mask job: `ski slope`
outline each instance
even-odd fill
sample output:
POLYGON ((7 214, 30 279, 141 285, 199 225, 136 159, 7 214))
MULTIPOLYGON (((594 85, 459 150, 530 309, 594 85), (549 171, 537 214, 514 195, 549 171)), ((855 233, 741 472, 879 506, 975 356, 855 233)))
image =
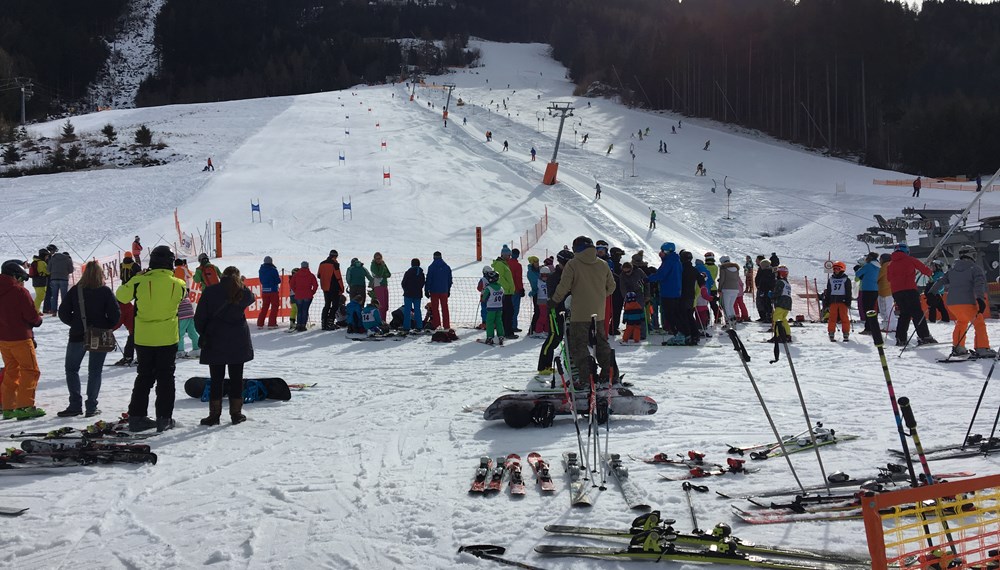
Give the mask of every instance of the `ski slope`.
MULTIPOLYGON (((822 157, 766 137, 699 120, 629 109, 608 100, 573 97, 565 69, 548 57, 546 45, 480 43, 484 65, 427 81, 456 84, 447 128, 440 119, 445 93, 434 85, 418 86, 413 103, 404 84, 259 100, 111 111, 74 118, 77 132, 95 132, 110 121, 122 133, 145 123, 178 155, 166 166, 0 180, 4 200, 2 258, 19 258, 54 242, 77 259, 114 255, 138 233, 147 247, 176 241, 174 208, 185 231, 202 230, 209 220, 223 222, 224 256, 215 262, 254 275, 263 255, 287 270, 306 260, 314 267, 335 247, 343 263, 381 251, 396 278, 416 256, 426 265, 439 250, 459 277, 479 277, 480 268, 548 212, 551 226, 528 255, 551 255, 583 233, 654 261, 660 243, 733 257, 777 252, 794 276, 820 277, 828 253, 849 263, 868 250, 853 237, 873 223, 872 213, 894 215, 904 207, 962 208, 971 194, 926 189, 918 200, 904 187, 873 186, 872 179, 907 176, 822 157), (564 127, 558 185, 539 183, 553 148, 556 126, 545 110, 551 101, 573 102, 577 110, 564 127), (475 261, 475 226, 483 227, 484 259, 475 261), (250 202, 260 200, 262 223, 251 223, 250 202), (658 211, 657 230, 648 229, 650 208, 658 211), (629 135, 649 126, 650 136, 641 141, 629 135), (723 179, 733 191, 728 217, 723 179), (693 176, 698 162, 704 162, 708 177, 693 176), (594 201, 594 181, 602 183, 602 199, 594 201), (211 156, 217 171, 200 171, 211 156), (847 195, 834 193, 835 184, 846 183, 847 195), (670 154, 656 152, 662 138, 670 154)), ((31 507, 23 517, 0 520, 0 565, 16 568, 456 568, 487 567, 491 564, 456 552, 461 544, 490 543, 506 546, 509 557, 547 568, 641 568, 646 563, 536 558, 531 549, 538 544, 600 544, 589 540, 545 537, 546 523, 622 527, 633 519, 612 481, 590 510, 571 509, 558 457, 577 446, 573 421, 560 417, 553 427, 516 430, 482 419, 480 411, 508 386, 530 380, 541 341, 523 337, 497 349, 474 343, 483 333, 460 326, 460 342, 439 346, 424 338, 379 342, 350 342, 339 332, 253 331, 256 359, 247 366, 247 376, 281 376, 290 382, 319 383, 286 403, 255 403, 243 408, 250 421, 239 426, 200 427, 207 406, 179 392, 175 414, 180 427, 149 441, 160 458, 158 465, 70 468, 32 476, 0 475, 0 505, 31 507), (558 493, 544 498, 532 484, 524 500, 467 495, 478 457, 537 451, 553 463, 558 493)), ((619 347, 618 363, 639 392, 654 397, 661 407, 654 416, 612 418, 611 451, 641 456, 701 449, 711 462, 724 462, 726 446, 772 438, 739 359, 715 337, 701 348, 619 347)), ((793 358, 813 420, 862 439, 823 449, 825 469, 864 476, 892 459, 884 450, 899 443, 877 355, 867 336, 831 345, 821 325, 794 330, 793 358)), ((958 442, 964 434, 989 363, 937 365, 948 345, 889 354, 896 393, 911 397, 925 446, 958 442)), ((749 527, 731 516, 730 502, 711 494, 693 497, 701 528, 727 521, 741 539, 864 554, 864 526, 858 521, 749 527)), ((2 435, 86 423, 54 417, 67 404, 63 368, 67 327, 48 317, 37 333, 41 379, 36 400, 50 415, 34 422, 4 422, 2 435)), ((804 423, 786 359, 772 365, 766 330, 754 322, 739 330, 753 358, 750 365, 782 434, 800 433, 804 423)), ((659 479, 668 469, 627 461, 632 477, 679 530, 692 529, 681 485, 659 479)), ((728 494, 795 485, 784 461, 771 458, 754 474, 698 481, 728 494)), ((100 406, 110 420, 127 407, 135 371, 106 367, 100 406)), ((996 458, 931 463, 933 469, 996 473, 996 458)), ((821 482, 814 455, 792 456, 805 484, 821 482)), ((975 432, 988 432, 1000 395, 989 390, 975 432)), ((177 365, 178 382, 208 370, 186 359, 177 365)), ((982 216, 1000 214, 1000 197, 984 195, 982 216)), ((57 122, 30 127, 33 136, 53 136, 62 125, 57 122)), ((934 323, 931 333, 946 343, 952 327, 934 323)), ((527 329, 528 309, 522 307, 521 327, 527 329)))

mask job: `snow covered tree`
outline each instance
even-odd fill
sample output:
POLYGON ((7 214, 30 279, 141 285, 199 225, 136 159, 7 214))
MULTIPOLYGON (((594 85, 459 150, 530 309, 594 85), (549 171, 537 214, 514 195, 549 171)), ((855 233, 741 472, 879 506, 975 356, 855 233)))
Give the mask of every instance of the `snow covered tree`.
POLYGON ((12 144, 6 146, 3 155, 3 159, 5 164, 13 164, 17 162, 21 159, 20 153, 19 153, 14 145, 12 144))
POLYGON ((62 141, 71 141, 76 139, 75 128, 69 119, 67 119, 62 128, 62 141))
POLYGON ((151 130, 145 125, 141 125, 135 132, 135 139, 136 143, 142 146, 149 146, 152 142, 153 135, 151 130))
POLYGON ((117 133, 112 125, 109 123, 102 128, 101 133, 107 138, 108 144, 114 143, 117 137, 117 133))

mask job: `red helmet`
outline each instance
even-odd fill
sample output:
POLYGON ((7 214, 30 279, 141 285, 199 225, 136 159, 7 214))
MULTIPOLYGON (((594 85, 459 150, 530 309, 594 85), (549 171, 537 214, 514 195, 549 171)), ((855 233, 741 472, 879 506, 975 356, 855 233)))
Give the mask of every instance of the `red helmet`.
POLYGON ((776 271, 778 276, 782 278, 786 278, 788 275, 789 271, 787 267, 783 265, 782 265, 778 267, 776 271))
POLYGON ((709 251, 704 253, 704 257, 706 260, 710 259, 714 260, 715 259, 715 255, 713 252, 709 251))
POLYGON ((832 264, 832 268, 834 272, 846 272, 846 264, 842 261, 837 261, 832 264))

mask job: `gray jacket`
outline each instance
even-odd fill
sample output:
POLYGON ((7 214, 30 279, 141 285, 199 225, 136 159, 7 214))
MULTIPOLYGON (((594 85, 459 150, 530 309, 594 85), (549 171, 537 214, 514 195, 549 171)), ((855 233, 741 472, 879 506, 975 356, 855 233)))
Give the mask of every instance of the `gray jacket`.
POLYGON ((52 255, 48 261, 48 267, 52 280, 68 280, 70 275, 74 270, 72 258, 66 252, 60 252, 52 255))
POLYGON ((717 284, 719 290, 724 290, 739 291, 740 285, 741 269, 739 265, 733 262, 727 262, 720 265, 717 284))
POLYGON ((976 299, 985 299, 986 293, 986 277, 982 268, 972 261, 964 258, 957 261, 947 273, 936 283, 936 290, 940 292, 947 288, 948 294, 947 304, 952 305, 976 305, 976 299))
POLYGON ((648 287, 646 276, 642 270, 633 266, 631 273, 627 275, 623 270, 618 277, 622 297, 629 292, 636 292, 637 301, 644 306, 646 302, 648 287))

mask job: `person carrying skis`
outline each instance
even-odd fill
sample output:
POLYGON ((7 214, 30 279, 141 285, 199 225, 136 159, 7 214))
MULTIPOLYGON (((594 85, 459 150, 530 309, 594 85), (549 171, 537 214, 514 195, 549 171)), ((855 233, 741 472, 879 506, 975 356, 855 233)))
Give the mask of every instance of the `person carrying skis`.
POLYGON ((297 309, 296 308, 295 330, 301 332, 307 330, 308 314, 309 308, 316 292, 319 288, 318 281, 313 273, 309 270, 309 265, 307 261, 302 261, 297 272, 293 273, 289 281, 290 289, 293 295, 297 309))
POLYGON ((432 327, 436 329, 442 327, 447 331, 452 331, 450 324, 450 317, 448 301, 453 283, 451 267, 443 260, 441 251, 434 251, 433 260, 428 267, 425 286, 425 294, 430 300, 430 307, 429 311, 432 327))
POLYGON ((421 304, 422 294, 426 283, 426 279, 418 258, 412 258, 411 267, 405 272, 401 283, 404 301, 404 311, 403 328, 404 332, 415 331, 421 331, 423 320, 421 313, 421 304))
POLYGON ((0 267, 0 353, 4 366, 3 381, 0 385, 0 401, 3 407, 3 419, 29 419, 46 415, 44 410, 35 406, 35 393, 40 375, 32 329, 41 326, 43 319, 23 284, 30 278, 19 260, 7 260, 0 267))
POLYGON ((553 364, 555 350, 563 340, 564 332, 560 324, 560 317, 565 315, 566 308, 564 303, 556 303, 551 300, 552 293, 558 288, 565 266, 574 256, 571 251, 565 249, 559 251, 556 256, 557 263, 546 281, 546 286, 549 297, 548 303, 540 309, 548 320, 548 335, 540 350, 537 370, 539 376, 548 376, 554 373, 553 364))
POLYGON ((928 310, 928 321, 932 323, 937 322, 937 317, 940 313, 942 322, 950 322, 948 311, 943 299, 942 295, 938 294, 936 284, 944 275, 943 267, 941 261, 934 261, 931 265, 933 272, 930 278, 924 288, 924 292, 928 310))
POLYGON ((270 256, 265 256, 258 272, 261 288, 261 294, 262 304, 258 315, 257 324, 258 329, 263 328, 266 319, 268 328, 277 328, 277 318, 280 301, 279 297, 281 282, 281 277, 270 256))
POLYGON ((335 317, 343 289, 343 281, 341 276, 337 250, 333 249, 329 251, 328 257, 321 262, 318 267, 317 276, 324 298, 324 303, 321 315, 321 330, 336 330, 335 317))
POLYGON ((846 274, 846 264, 842 261, 837 261, 832 264, 832 274, 829 278, 823 296, 826 304, 829 309, 829 314, 827 327, 830 341, 835 341, 835 332, 838 319, 841 324, 841 329, 844 343, 849 340, 850 324, 850 306, 852 299, 851 280, 846 274))
POLYGON ((887 271, 887 278, 891 287, 892 295, 899 312, 899 319, 896 329, 897 346, 905 346, 908 341, 907 333, 911 320, 914 324, 918 337, 918 345, 938 343, 935 338, 931 337, 916 287, 915 278, 916 271, 928 277, 932 274, 931 270, 920 261, 909 255, 909 249, 907 244, 899 243, 891 256, 891 263, 887 271))
POLYGON ((172 275, 174 255, 169 246, 161 245, 152 249, 149 260, 149 269, 119 286, 114 295, 121 304, 135 302, 135 347, 137 355, 137 372, 128 409, 129 431, 144 431, 154 427, 160 432, 174 428, 174 422, 172 418, 175 396, 175 363, 179 329, 177 317, 178 306, 187 292, 185 284, 172 275), (149 392, 156 384, 155 421, 148 416, 149 392))
POLYGON ((998 354, 991 349, 984 318, 987 307, 986 298, 986 277, 984 271, 976 262, 977 252, 974 246, 967 245, 960 248, 958 252, 958 259, 947 273, 938 280, 935 288, 939 294, 947 288, 948 293, 949 307, 956 316, 953 334, 953 347, 949 359, 969 357, 969 352, 965 346, 970 321, 975 330, 975 357, 980 358, 994 358, 998 354))
POLYGON ((485 327, 486 331, 486 344, 492 345, 496 343, 503 345, 505 334, 503 314, 505 294, 502 287, 499 283, 500 275, 497 271, 491 269, 483 275, 487 283, 482 292, 481 299, 486 311, 485 327), (495 335, 499 337, 497 341, 493 340, 495 335))
POLYGON ((880 270, 879 264, 877 262, 878 254, 874 252, 870 252, 864 259, 864 263, 855 271, 855 280, 860 282, 860 295, 862 319, 865 324, 864 329, 860 334, 865 335, 871 335, 873 331, 871 331, 868 323, 867 314, 868 311, 874 311, 878 312, 879 286, 878 281, 880 270))
POLYGON ((588 343, 592 315, 596 315, 598 324, 605 321, 606 300, 614 291, 616 287, 610 268, 606 262, 598 258, 594 242, 586 236, 578 236, 573 242, 574 257, 566 266, 558 287, 550 297, 550 304, 563 302, 569 295, 573 296, 569 322, 568 348, 571 364, 575 365, 580 375, 578 379, 585 382, 593 375, 598 382, 603 383, 609 380, 611 384, 618 383, 618 374, 612 367, 610 347, 605 329, 599 324, 594 337, 596 357, 601 371, 591 370, 588 343))
POLYGON ((221 276, 217 267, 209 261, 209 256, 205 253, 201 253, 198 257, 199 265, 193 277, 193 281, 201 286, 202 290, 212 285, 218 284, 221 280, 221 276))
POLYGON ((366 286, 371 287, 374 282, 374 278, 364 266, 362 262, 356 258, 352 258, 351 262, 346 272, 345 278, 349 296, 353 298, 357 296, 365 297, 366 286))
POLYGON ((792 305, 792 291, 788 279, 789 269, 782 265, 777 268, 775 283, 770 295, 774 305, 772 316, 772 328, 775 335, 767 342, 781 342, 781 334, 784 334, 785 342, 792 342, 792 338, 788 318, 792 305))

